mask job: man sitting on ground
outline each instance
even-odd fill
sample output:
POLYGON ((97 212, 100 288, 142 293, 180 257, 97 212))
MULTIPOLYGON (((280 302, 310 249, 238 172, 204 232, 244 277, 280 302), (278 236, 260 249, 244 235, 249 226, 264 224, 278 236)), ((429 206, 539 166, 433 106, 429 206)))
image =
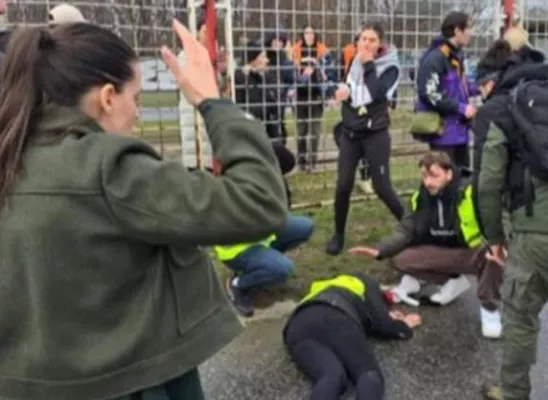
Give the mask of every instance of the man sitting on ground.
POLYGON ((464 274, 478 274, 478 294, 481 304, 481 320, 483 336, 490 338, 500 338, 502 331, 499 307, 503 271, 499 265, 486 259, 486 249, 482 242, 472 200, 472 185, 453 164, 447 154, 440 152, 429 152, 419 162, 422 178, 422 183, 419 189, 411 198, 411 213, 404 217, 394 236, 374 247, 357 247, 350 250, 351 254, 372 256, 378 259, 391 258, 391 265, 404 274, 394 293, 404 302, 411 295, 418 294, 424 282, 440 285, 439 290, 429 297, 431 302, 441 305, 445 305, 453 301, 471 286, 464 274))

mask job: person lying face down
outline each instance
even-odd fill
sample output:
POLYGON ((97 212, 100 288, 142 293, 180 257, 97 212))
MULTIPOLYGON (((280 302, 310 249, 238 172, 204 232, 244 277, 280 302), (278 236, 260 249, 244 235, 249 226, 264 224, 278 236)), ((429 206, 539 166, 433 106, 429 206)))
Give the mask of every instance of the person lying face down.
POLYGON ((346 391, 348 382, 356 386, 358 399, 382 399, 384 394, 384 379, 383 374, 375 358, 372 346, 369 340, 370 336, 389 339, 410 339, 413 334, 412 330, 423 322, 418 314, 405 314, 399 311, 389 309, 390 297, 382 291, 378 282, 362 272, 354 275, 340 275, 331 279, 316 281, 312 283, 309 291, 289 318, 283 332, 284 343, 293 361, 313 383, 311 400, 337 400, 346 391))

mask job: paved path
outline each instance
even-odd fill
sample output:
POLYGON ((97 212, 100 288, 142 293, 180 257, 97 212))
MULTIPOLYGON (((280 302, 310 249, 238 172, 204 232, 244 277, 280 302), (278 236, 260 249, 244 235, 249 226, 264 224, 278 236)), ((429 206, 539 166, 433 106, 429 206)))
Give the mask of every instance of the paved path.
MULTIPOLYGON (((473 400, 482 399, 479 394, 482 382, 496 376, 500 360, 499 342, 486 340, 480 337, 477 304, 473 291, 469 291, 465 296, 446 308, 423 307, 421 312, 424 318, 424 326, 417 331, 415 338, 408 342, 391 342, 377 343, 376 350, 387 380, 386 400, 473 400)), ((308 399, 309 385, 289 361, 281 343, 280 335, 283 319, 271 315, 272 319, 250 323, 246 332, 220 353, 202 367, 202 379, 210 400, 295 400, 308 399)), ((539 349, 539 363, 533 373, 535 391, 531 400, 548 400, 548 310, 543 310, 543 329, 539 349)))

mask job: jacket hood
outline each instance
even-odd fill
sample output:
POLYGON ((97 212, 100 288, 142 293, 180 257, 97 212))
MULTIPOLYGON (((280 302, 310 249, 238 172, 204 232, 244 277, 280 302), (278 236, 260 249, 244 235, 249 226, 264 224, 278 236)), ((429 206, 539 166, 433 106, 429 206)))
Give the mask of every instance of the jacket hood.
POLYGON ((510 58, 501 72, 497 81, 493 94, 498 94, 507 92, 516 86, 520 81, 539 80, 546 80, 548 76, 548 64, 545 63, 545 56, 539 51, 529 47, 525 47, 510 58))
POLYGON ((375 60, 375 64, 379 67, 384 67, 383 70, 389 67, 395 66, 397 67, 399 66, 398 49, 394 46, 389 44, 385 46, 379 54, 379 55, 375 60))

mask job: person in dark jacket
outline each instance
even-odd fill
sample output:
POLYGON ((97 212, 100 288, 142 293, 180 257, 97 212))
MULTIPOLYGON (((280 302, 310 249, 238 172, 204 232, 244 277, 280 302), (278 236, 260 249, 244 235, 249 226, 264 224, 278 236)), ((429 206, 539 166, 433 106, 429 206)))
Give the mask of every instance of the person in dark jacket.
MULTIPOLYGON (((244 53, 245 65, 235 71, 235 100, 238 105, 265 124, 266 131, 274 147, 283 176, 287 174, 295 167, 296 161, 294 155, 285 145, 283 121, 283 116, 279 101, 275 75, 268 73, 269 60, 266 55, 266 51, 261 43, 251 41, 246 44, 244 53)), ((290 207, 292 198, 290 188, 286 179, 284 178, 288 203, 290 207)))
POLYGON ((469 123, 477 111, 476 107, 470 103, 470 97, 476 94, 476 89, 468 83, 464 69, 464 57, 462 49, 468 44, 471 38, 470 19, 468 15, 462 12, 451 12, 445 18, 441 26, 441 37, 435 38, 423 55, 419 63, 417 78, 418 99, 415 108, 416 112, 427 112, 432 111, 438 113, 443 124, 438 135, 415 135, 417 139, 425 141, 430 145, 430 149, 447 152, 455 164, 468 168, 470 163, 469 148, 469 123))
POLYGON ((280 130, 281 119, 277 107, 277 100, 276 83, 273 76, 267 73, 269 62, 264 46, 260 43, 255 41, 249 41, 244 48, 244 65, 236 70, 234 75, 235 87, 235 100, 238 105, 265 124, 267 133, 271 140, 277 140, 281 139, 281 128, 280 130))
POLYGON ((471 287, 466 275, 472 274, 478 277, 478 295, 481 304, 480 315, 482 333, 486 338, 497 339, 502 333, 500 310, 500 288, 502 281, 502 270, 499 265, 487 259, 487 250, 483 244, 474 208, 472 187, 465 171, 461 172, 444 152, 429 152, 419 162, 422 178, 422 183, 418 190, 412 195, 410 205, 411 212, 404 217, 394 235, 384 240, 373 248, 359 246, 349 251, 354 254, 370 256, 380 260, 389 259, 392 266, 403 274, 400 284, 394 289, 394 293, 403 301, 407 303, 410 295, 418 294, 425 283, 439 284, 439 290, 430 296, 430 302, 440 305, 447 305, 471 287))
MULTIPOLYGON (((492 259, 503 266, 505 274, 502 290, 504 336, 502 343, 502 365, 499 384, 486 384, 483 389, 485 397, 490 400, 523 400, 531 398, 531 385, 530 372, 537 359, 539 316, 548 299, 548 186, 546 181, 526 174, 522 143, 523 135, 509 111, 513 90, 521 83, 537 82, 544 86, 548 77, 548 67, 545 63, 545 55, 527 45, 527 32, 512 28, 504 35, 507 40, 500 40, 494 43, 482 58, 477 68, 477 79, 484 102, 473 122, 472 129, 474 136, 474 182, 477 193, 476 207, 482 233, 489 247, 492 259), (503 211, 510 214, 508 229, 504 230, 503 211), (532 206, 532 216, 527 211, 528 205, 532 206)), ((546 127, 542 114, 546 112, 543 105, 530 103, 532 114, 539 115, 542 122, 539 126, 546 127)), ((538 129, 539 136, 545 131, 538 129)))
POLYGON ((287 137, 287 131, 285 123, 285 111, 287 104, 287 94, 290 87, 295 81, 295 67, 291 59, 290 43, 287 37, 287 34, 281 26, 274 30, 267 32, 265 43, 266 51, 266 55, 269 60, 269 65, 266 73, 270 76, 269 83, 273 84, 276 94, 276 101, 277 113, 280 119, 280 134, 285 144, 287 137))
POLYGON ((406 340, 412 337, 412 328, 421 325, 421 317, 417 314, 406 315, 397 311, 389 311, 387 300, 378 283, 366 274, 361 273, 353 275, 340 275, 331 279, 314 282, 307 294, 290 317, 283 331, 283 339, 290 356, 297 365, 313 382, 311 400, 337 400, 345 393, 349 382, 356 386, 357 398, 361 400, 382 400, 384 396, 384 377, 375 357, 369 337, 406 340))
POLYGON ((362 28, 357 53, 352 62, 344 84, 340 84, 335 93, 335 99, 342 102, 341 114, 343 122, 337 127, 342 131, 334 136, 340 136, 334 211, 335 211, 335 232, 326 247, 326 253, 333 255, 339 254, 344 246, 345 230, 351 195, 355 180, 356 171, 359 163, 365 156, 367 160, 374 191, 398 220, 403 216, 404 208, 390 181, 390 168, 391 138, 388 130, 390 125, 389 110, 389 102, 400 80, 400 71, 397 50, 394 46, 384 43, 384 30, 380 24, 375 23, 366 25, 362 28))

